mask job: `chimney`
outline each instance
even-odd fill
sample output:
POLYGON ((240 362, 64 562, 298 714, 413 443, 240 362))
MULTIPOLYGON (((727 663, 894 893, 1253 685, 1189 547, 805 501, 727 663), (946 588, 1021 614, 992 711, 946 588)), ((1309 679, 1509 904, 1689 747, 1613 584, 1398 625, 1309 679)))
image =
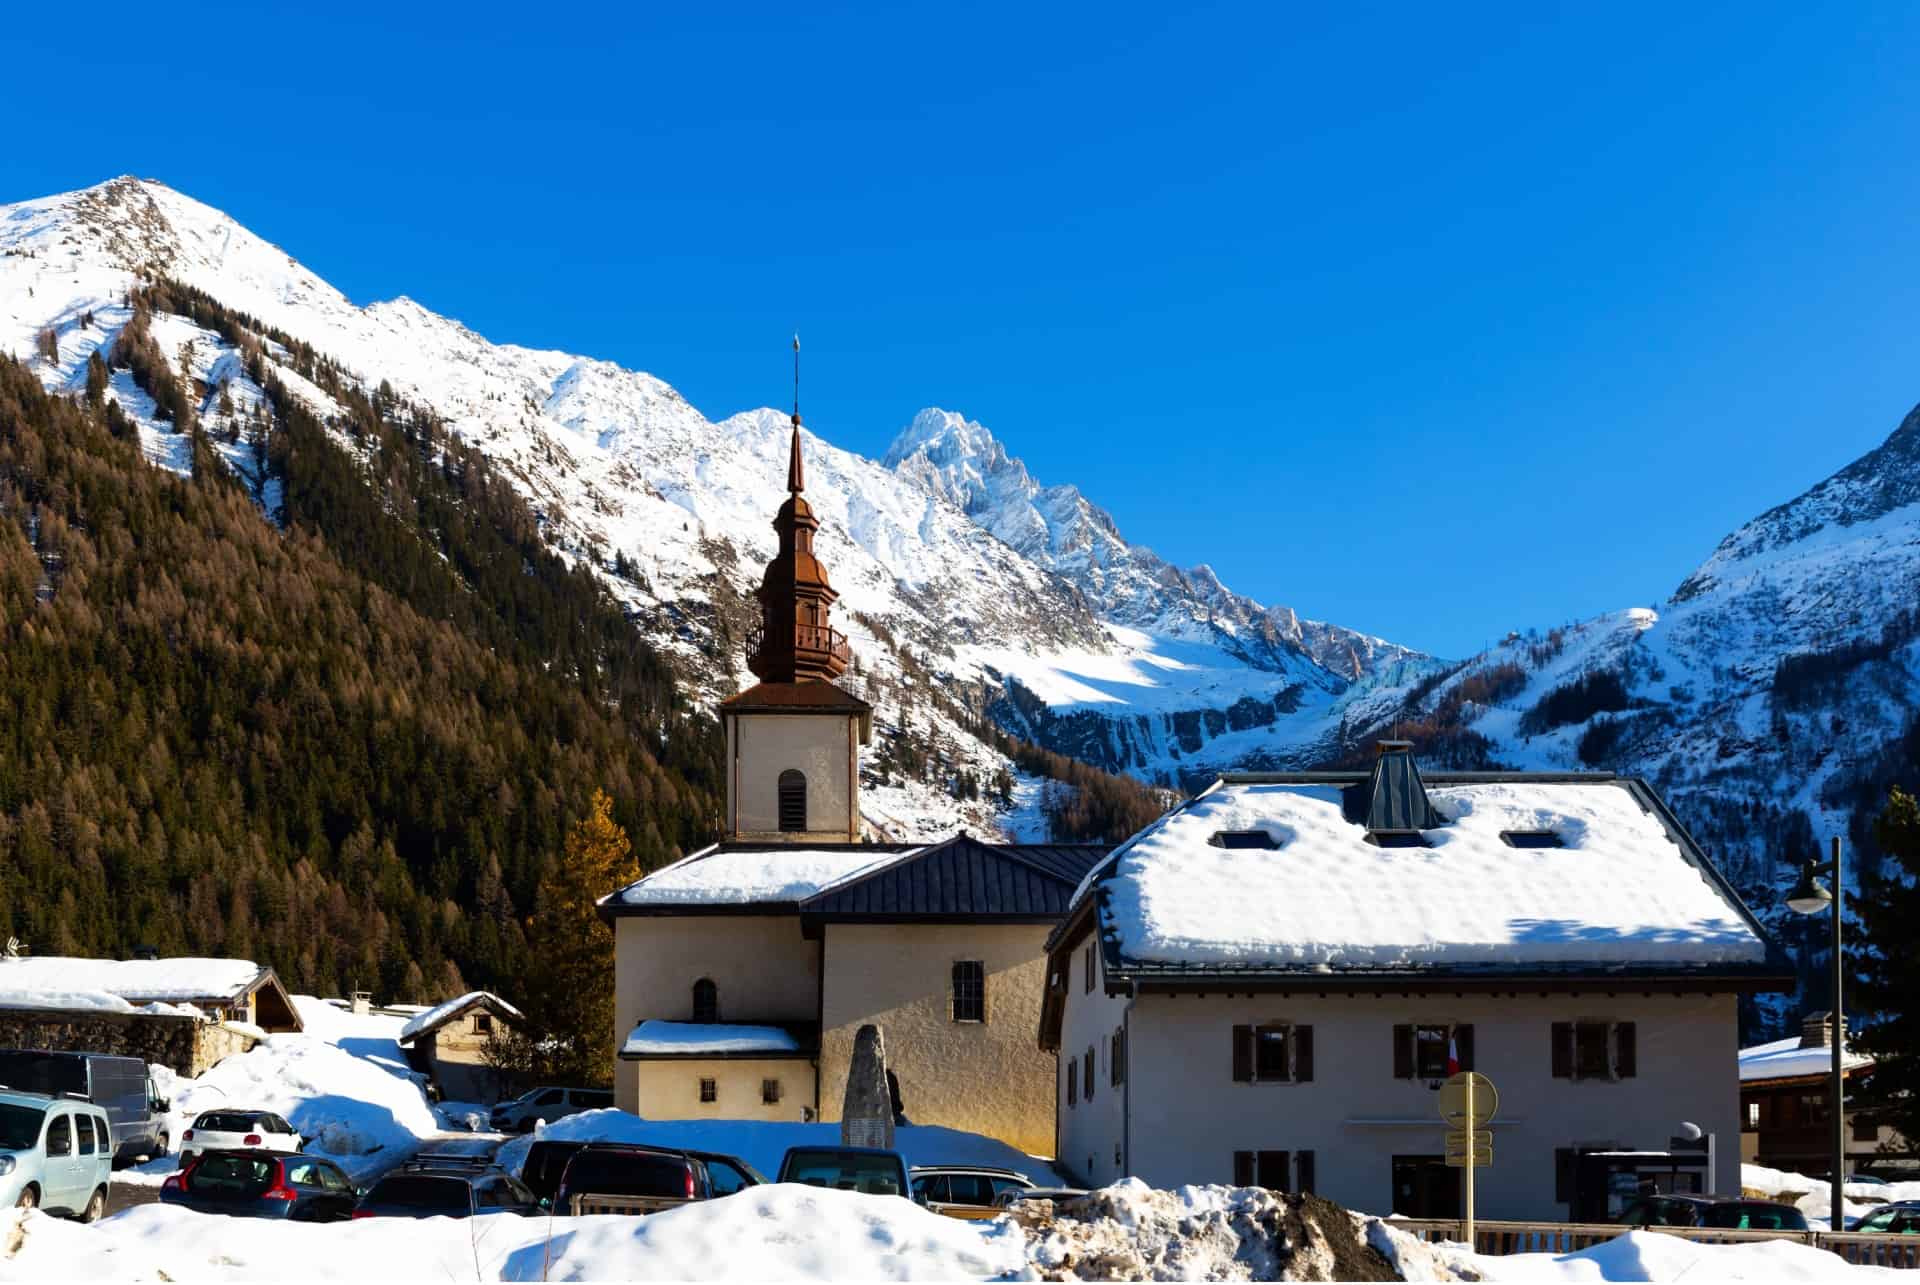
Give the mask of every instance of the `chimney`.
POLYGON ((1382 740, 1377 743, 1377 756, 1369 781, 1347 788, 1344 809, 1348 819, 1365 827, 1370 834, 1407 835, 1445 825, 1445 819, 1430 804, 1414 758, 1412 742, 1403 740, 1382 740))
POLYGON ((366 1016, 370 1014, 371 1006, 371 996, 369 991, 353 991, 350 997, 350 1012, 356 1016, 366 1016))
MULTIPOLYGON (((1833 1033, 1832 1015, 1830 1011, 1819 1011, 1807 1014, 1803 1019, 1799 1048, 1831 1048, 1833 1033)), ((1843 1031, 1842 1037, 1843 1045, 1845 1038, 1843 1031)))

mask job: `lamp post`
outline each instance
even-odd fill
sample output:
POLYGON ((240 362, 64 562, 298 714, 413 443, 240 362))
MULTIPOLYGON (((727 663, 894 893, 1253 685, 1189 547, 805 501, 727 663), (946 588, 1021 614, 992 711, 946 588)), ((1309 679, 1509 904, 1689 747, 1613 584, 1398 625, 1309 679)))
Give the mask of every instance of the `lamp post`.
POLYGON ((1842 921, 1843 912, 1842 851, 1841 839, 1836 834, 1831 841, 1831 860, 1824 863, 1809 861, 1802 868, 1799 879, 1785 900, 1789 909, 1802 915, 1814 915, 1830 908, 1832 948, 1831 1124, 1833 1145, 1830 1208, 1830 1221, 1833 1232, 1845 1231, 1843 1206, 1845 1146, 1843 1047, 1844 1043, 1842 921), (1832 877, 1832 890, 1818 880, 1822 874, 1832 877))

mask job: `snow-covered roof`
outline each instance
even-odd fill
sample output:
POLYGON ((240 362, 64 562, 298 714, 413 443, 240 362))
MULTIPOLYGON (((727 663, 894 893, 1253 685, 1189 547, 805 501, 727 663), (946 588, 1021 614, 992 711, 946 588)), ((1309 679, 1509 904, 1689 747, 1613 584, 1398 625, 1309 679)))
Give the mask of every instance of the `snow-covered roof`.
POLYGON ((621 1048, 622 1056, 691 1056, 725 1054, 795 1054, 801 1052, 800 1044, 793 1034, 780 1027, 716 1023, 712 1024, 649 1020, 637 1024, 621 1048))
POLYGON ((505 1018, 517 1021, 524 1020, 524 1015, 517 1008, 490 992, 471 992, 418 1012, 407 1020, 401 1029, 397 1040, 404 1046, 418 1037, 436 1029, 474 1007, 483 1007, 505 1018))
MULTIPOLYGON (((1739 1076, 1743 1082, 1830 1074, 1832 1065, 1830 1044, 1803 1047, 1801 1037, 1797 1036, 1743 1049, 1738 1054, 1739 1076)), ((1843 1069, 1851 1071, 1874 1066, 1874 1058, 1843 1049, 1843 1069)))
POLYGON ((147 1001, 173 1002, 212 999, 237 1000, 254 987, 266 970, 252 961, 234 959, 184 958, 145 960, 111 960, 72 957, 34 956, 0 959, 0 992, 100 992, 138 1004, 147 1001))
POLYGON ((740 906, 797 903, 854 876, 901 858, 915 849, 883 845, 858 845, 811 847, 792 845, 715 846, 646 876, 603 899, 602 905, 648 907, 740 906))
POLYGON ((1341 780, 1324 777, 1231 777, 1163 818, 1117 851, 1082 887, 1103 884, 1102 927, 1122 961, 1179 967, 1391 971, 1463 967, 1478 970, 1720 966, 1751 969, 1769 963, 1769 946, 1747 914, 1632 783, 1611 778, 1453 778, 1438 773, 1428 779, 1428 796, 1448 824, 1423 832, 1425 847, 1376 846, 1347 815, 1341 780), (1214 835, 1237 831, 1265 831, 1278 848, 1215 846, 1214 835), (1511 847, 1501 836, 1508 831, 1551 831, 1563 847, 1511 847))

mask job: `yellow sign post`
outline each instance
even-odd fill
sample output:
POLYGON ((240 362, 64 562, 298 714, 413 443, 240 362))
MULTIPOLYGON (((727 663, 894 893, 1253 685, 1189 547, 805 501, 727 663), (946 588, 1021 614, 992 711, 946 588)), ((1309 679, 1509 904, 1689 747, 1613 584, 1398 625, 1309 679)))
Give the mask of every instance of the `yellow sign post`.
POLYGON ((1445 1165, 1463 1169, 1464 1238, 1470 1248, 1475 1240, 1475 1206, 1474 1175, 1476 1168, 1489 1167, 1492 1162, 1492 1131, 1481 1127, 1491 1122, 1497 1111, 1498 1094, 1490 1080, 1476 1072, 1460 1072, 1450 1077, 1441 1087, 1438 1104, 1439 1115, 1447 1126, 1445 1165))

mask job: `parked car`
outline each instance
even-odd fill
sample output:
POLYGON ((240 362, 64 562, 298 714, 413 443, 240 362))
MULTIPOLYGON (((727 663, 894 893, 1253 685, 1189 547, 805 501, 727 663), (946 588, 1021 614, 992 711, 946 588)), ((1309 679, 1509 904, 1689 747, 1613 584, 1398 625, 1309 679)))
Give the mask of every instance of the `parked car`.
POLYGON ((1025 1190, 1009 1189, 997 1195, 995 1203, 1004 1210, 1023 1200, 1035 1200, 1066 1201, 1079 1198, 1088 1194, 1086 1189, 1066 1187, 1035 1187, 1025 1190))
POLYGON ((909 1170, 913 1198, 939 1214, 969 1220, 984 1220, 996 1217, 1004 1210, 999 1198, 1004 1194, 1023 1195, 1035 1186, 1025 1175, 1008 1169, 982 1166, 919 1166, 909 1170))
POLYGON ((1804 1215, 1795 1207, 1783 1203, 1730 1196, 1682 1194, 1644 1195, 1629 1203, 1615 1222, 1626 1225, 1718 1228, 1734 1230, 1809 1230, 1804 1215))
POLYGON ((897 1151, 875 1148, 837 1147, 793 1147, 783 1157, 778 1180, 871 1194, 908 1196, 910 1189, 905 1162, 897 1151))
POLYGON ((564 1167, 551 1206, 556 1211, 576 1215, 589 1212, 651 1213, 715 1196, 714 1183, 705 1162, 683 1151, 622 1144, 590 1144, 573 1155, 564 1167), (596 1203, 604 1201, 618 1207, 614 1209, 595 1209, 596 1203))
POLYGON ((611 1108, 614 1104, 611 1090, 543 1086, 532 1090, 509 1102, 498 1104, 490 1109, 489 1118, 492 1129, 501 1132, 528 1132, 540 1121, 551 1122, 582 1111, 611 1108))
POLYGON ((491 1161, 479 1158, 427 1156, 410 1161, 379 1179, 362 1195, 351 1215, 355 1219, 385 1216, 418 1218, 440 1216, 463 1218, 479 1214, 508 1213, 527 1215, 541 1213, 541 1202, 525 1185, 491 1161))
POLYGON ((93 1222, 105 1212, 113 1163, 113 1143, 109 1118, 101 1108, 88 1102, 28 1092, 0 1091, 0 1206, 43 1209, 93 1222))
POLYGON ((180 1205, 202 1213, 308 1222, 344 1221, 352 1216, 358 1199, 354 1186, 342 1170, 330 1162, 286 1149, 202 1150, 164 1181, 159 1192, 160 1203, 180 1205))
POLYGON ((116 1164, 166 1154, 169 1147, 166 1118, 171 1103, 157 1096, 146 1063, 137 1058, 85 1052, 20 1049, 0 1049, 0 1087, 57 1097, 76 1094, 102 1109, 108 1117, 113 1144, 112 1158, 116 1164))
MULTIPOLYGON (((558 1189, 564 1169, 576 1154, 590 1146, 607 1146, 611 1144, 580 1140, 541 1139, 532 1143, 520 1174, 521 1181, 541 1199, 551 1201, 558 1189)), ((706 1165, 714 1197, 726 1196, 747 1187, 766 1184, 767 1179, 749 1163, 733 1155, 701 1151, 680 1151, 706 1165)), ((667 1147, 654 1150, 680 1150, 667 1147)))
POLYGON ((181 1135, 179 1142, 179 1167, 184 1168, 192 1157, 205 1152, 255 1149, 268 1151, 299 1152, 305 1140, 281 1117, 268 1111, 216 1109, 202 1112, 181 1135))
POLYGON ((1849 1230, 1865 1233, 1920 1235, 1920 1199, 1886 1203, 1860 1217, 1849 1230))

